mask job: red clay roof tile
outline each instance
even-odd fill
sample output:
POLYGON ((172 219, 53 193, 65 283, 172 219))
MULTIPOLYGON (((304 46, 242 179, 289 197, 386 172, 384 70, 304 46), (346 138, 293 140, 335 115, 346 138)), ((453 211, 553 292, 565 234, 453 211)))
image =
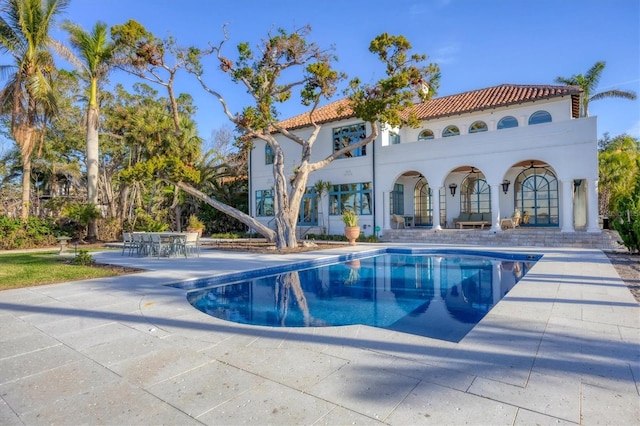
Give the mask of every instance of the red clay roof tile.
MULTIPOLYGON (((432 99, 426 102, 414 105, 415 111, 419 119, 426 120, 523 103, 564 96, 572 96, 572 114, 573 118, 578 118, 579 96, 582 90, 576 86, 526 85, 504 84, 498 86, 432 99)), ((353 117, 354 113, 348 106, 348 100, 345 98, 318 108, 315 112, 315 122, 321 124, 353 117)), ((280 124, 285 128, 292 129, 304 127, 310 125, 309 112, 284 120, 280 124)))

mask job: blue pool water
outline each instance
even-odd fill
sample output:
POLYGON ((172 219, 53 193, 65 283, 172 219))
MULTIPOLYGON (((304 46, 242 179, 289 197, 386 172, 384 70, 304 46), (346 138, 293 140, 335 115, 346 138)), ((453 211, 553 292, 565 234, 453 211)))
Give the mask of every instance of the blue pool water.
POLYGON ((388 250, 382 254, 300 269, 283 268, 282 272, 221 283, 214 280, 191 283, 189 288, 196 288, 188 294, 188 302, 201 311, 218 318, 239 323, 277 327, 317 327, 362 324, 455 342, 463 338, 522 277, 540 256, 487 254, 421 253, 399 250, 395 252, 388 250))

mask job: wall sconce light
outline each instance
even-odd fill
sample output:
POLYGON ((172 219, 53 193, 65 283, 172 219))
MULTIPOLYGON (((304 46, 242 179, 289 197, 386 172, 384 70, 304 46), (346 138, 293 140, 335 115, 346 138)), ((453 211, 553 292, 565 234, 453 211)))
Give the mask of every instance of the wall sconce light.
POLYGON ((455 196, 456 189, 458 184, 452 183, 448 185, 450 190, 451 196, 455 196))
POLYGON ((506 179, 500 184, 502 185, 502 189, 505 195, 506 194, 507 194, 509 188, 510 182, 510 181, 506 179))
POLYGON ((577 192, 582 183, 582 179, 574 179, 574 192, 577 192))

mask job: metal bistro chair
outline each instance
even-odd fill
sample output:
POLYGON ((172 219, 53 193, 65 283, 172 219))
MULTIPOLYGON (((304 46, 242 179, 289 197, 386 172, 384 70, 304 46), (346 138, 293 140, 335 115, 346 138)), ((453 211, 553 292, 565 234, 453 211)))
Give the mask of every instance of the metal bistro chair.
POLYGON ((174 239, 173 247, 172 252, 177 255, 180 254, 184 254, 185 258, 194 253, 199 257, 200 253, 199 242, 199 234, 196 232, 189 232, 178 237, 174 239))
POLYGON ((196 232, 187 233, 184 241, 185 247, 184 245, 185 257, 187 257, 188 253, 195 253, 199 258, 200 254, 200 245, 199 234, 196 232))
POLYGON ((143 234, 139 232, 133 232, 131 235, 132 241, 132 245, 130 250, 129 255, 133 255, 134 250, 137 255, 141 255, 145 249, 144 244, 143 238, 143 234))
POLYGON ((171 242, 170 238, 163 237, 159 234, 153 233, 149 234, 151 242, 150 249, 150 255, 156 255, 158 259, 161 256, 169 256, 171 253, 171 242))
POLYGON ((140 245, 138 250, 138 254, 142 256, 148 256, 152 255, 153 251, 153 243, 151 234, 144 232, 146 233, 140 233, 140 245))
POLYGON ((129 250, 129 256, 131 255, 134 249, 137 250, 137 247, 132 234, 128 232, 123 232, 123 247, 121 255, 124 255, 125 251, 129 250))

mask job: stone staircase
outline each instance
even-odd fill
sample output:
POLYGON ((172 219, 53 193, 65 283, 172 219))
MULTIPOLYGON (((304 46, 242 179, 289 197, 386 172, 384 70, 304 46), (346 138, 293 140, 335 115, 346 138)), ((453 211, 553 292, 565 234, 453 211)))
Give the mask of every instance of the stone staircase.
POLYGON ((468 229, 445 229, 436 231, 426 228, 410 228, 406 229, 387 229, 380 238, 382 242, 399 243, 426 243, 465 246, 469 245, 488 246, 555 247, 582 248, 598 249, 610 251, 615 251, 619 250, 626 251, 617 232, 612 230, 604 230, 598 233, 592 233, 584 231, 565 233, 556 228, 519 228, 496 232, 490 230, 468 229))

